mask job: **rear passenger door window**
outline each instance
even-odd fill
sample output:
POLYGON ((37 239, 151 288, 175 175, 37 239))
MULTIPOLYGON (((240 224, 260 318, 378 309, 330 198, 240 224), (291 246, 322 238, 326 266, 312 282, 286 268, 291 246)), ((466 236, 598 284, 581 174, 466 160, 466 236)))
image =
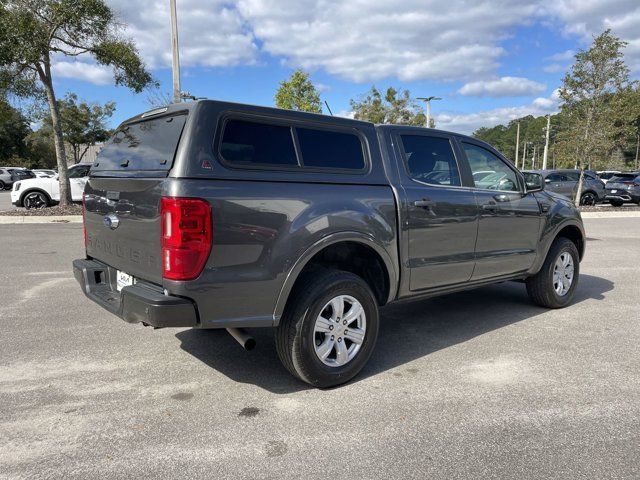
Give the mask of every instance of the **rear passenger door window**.
POLYGON ((560 182, 567 181, 566 177, 559 173, 551 173, 546 177, 547 183, 556 182, 560 182))
POLYGON ((456 161, 449 138, 418 135, 400 135, 407 173, 412 179, 425 184, 451 186, 460 186, 460 177, 456 161))
POLYGON ((365 162, 362 141, 357 135, 350 133, 297 127, 296 131, 304 167, 315 168, 342 169, 361 170, 365 168, 365 162))
POLYGON ((289 126, 278 125, 231 119, 226 122, 223 133, 220 148, 220 153, 225 161, 235 166, 279 166, 290 167, 299 165, 296 154, 291 130, 289 126))
POLYGON ((461 142, 473 175, 478 172, 490 172, 478 179, 474 176, 474 183, 476 188, 488 190, 513 191, 520 191, 518 178, 516 172, 511 168, 500 158, 485 148, 469 143, 461 142))

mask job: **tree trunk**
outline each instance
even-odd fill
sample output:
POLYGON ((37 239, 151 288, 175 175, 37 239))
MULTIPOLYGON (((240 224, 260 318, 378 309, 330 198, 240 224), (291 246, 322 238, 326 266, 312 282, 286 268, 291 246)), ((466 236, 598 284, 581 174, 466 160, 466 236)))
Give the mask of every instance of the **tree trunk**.
MULTIPOLYGON (((583 186, 584 176, 584 161, 582 158, 578 158, 579 165, 580 169, 580 175, 577 190, 575 201, 575 206, 578 207, 580 206, 580 203, 583 186)), ((589 114, 587 119, 587 123, 585 127, 584 140, 583 147, 587 145, 587 142, 589 134, 591 119, 591 114, 589 114)))
POLYGON ((71 202, 70 185, 67 173, 67 163, 63 136, 61 128, 59 110, 53 87, 49 63, 45 61, 44 66, 44 71, 42 66, 38 66, 38 73, 45 90, 51 118, 54 135, 54 142, 55 146, 59 180, 60 202, 60 206, 68 206, 71 202))

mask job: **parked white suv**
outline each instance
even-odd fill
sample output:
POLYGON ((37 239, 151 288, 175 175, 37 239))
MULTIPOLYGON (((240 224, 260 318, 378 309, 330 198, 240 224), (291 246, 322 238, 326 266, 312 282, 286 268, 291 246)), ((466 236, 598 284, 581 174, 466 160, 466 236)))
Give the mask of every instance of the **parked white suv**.
MULTIPOLYGON (((58 176, 47 178, 35 178, 19 181, 14 184, 11 193, 11 198, 12 204, 18 207, 33 208, 44 208, 50 206, 59 202, 60 198, 58 176)), ((92 164, 78 164, 69 168, 68 173, 70 184, 72 201, 77 202, 82 201, 82 196, 89 173, 92 164)))

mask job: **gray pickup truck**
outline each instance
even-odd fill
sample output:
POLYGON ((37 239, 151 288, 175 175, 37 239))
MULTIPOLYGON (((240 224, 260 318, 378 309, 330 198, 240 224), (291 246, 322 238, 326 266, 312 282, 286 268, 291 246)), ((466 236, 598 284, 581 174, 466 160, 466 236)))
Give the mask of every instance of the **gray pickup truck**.
POLYGON ((407 126, 379 125, 349 119, 215 101, 203 100, 150 111, 125 121, 105 146, 91 170, 83 198, 86 258, 73 261, 74 275, 88 297, 127 322, 162 327, 226 328, 247 349, 255 343, 244 328, 274 327, 277 351, 285 367, 295 376, 317 387, 336 386, 354 377, 368 361, 377 339, 380 307, 392 302, 445 294, 510 280, 523 281, 533 302, 552 309, 569 305, 578 282, 579 266, 586 244, 580 215, 568 199, 545 191, 540 174, 523 175, 494 148, 476 139, 449 132, 407 126), (474 172, 497 172, 495 183, 474 180, 474 172))

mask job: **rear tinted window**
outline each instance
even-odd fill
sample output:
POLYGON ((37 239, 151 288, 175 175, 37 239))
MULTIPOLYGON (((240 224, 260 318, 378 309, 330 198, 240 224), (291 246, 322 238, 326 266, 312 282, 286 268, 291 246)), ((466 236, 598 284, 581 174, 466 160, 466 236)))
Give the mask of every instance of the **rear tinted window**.
POLYGON ((225 126, 220 147, 220 152, 224 160, 230 163, 241 166, 263 165, 282 166, 297 166, 298 163, 290 127, 239 120, 229 120, 225 126))
POLYGON ((363 170, 365 165, 362 143, 357 135, 349 133, 305 128, 296 128, 297 135, 303 161, 304 167, 363 170))
POLYGON ((640 181, 640 175, 633 173, 629 173, 631 174, 617 174, 609 180, 613 182, 618 181, 631 181, 635 179, 639 179, 640 181))
POLYGON ((93 167, 93 171, 134 170, 167 170, 171 169, 177 147, 186 119, 185 113, 168 117, 155 118, 120 127, 105 145, 98 156, 93 167))

